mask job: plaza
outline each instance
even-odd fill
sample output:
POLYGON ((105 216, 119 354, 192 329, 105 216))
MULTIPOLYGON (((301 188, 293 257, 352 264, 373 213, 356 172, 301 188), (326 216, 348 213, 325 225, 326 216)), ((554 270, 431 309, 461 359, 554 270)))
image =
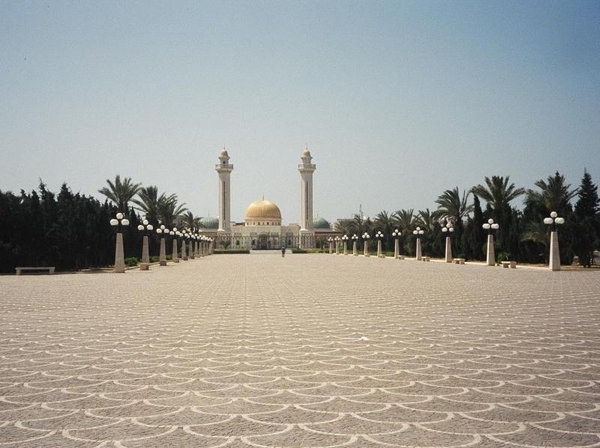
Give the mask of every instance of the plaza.
POLYGON ((283 258, 277 251, 246 255, 215 255, 143 271, 135 269, 120 275, 110 273, 0 276, 0 446, 31 447, 349 447, 366 448, 404 446, 451 447, 575 447, 600 445, 600 276, 596 273, 527 268, 505 269, 470 262, 465 265, 321 254, 290 254, 283 258))

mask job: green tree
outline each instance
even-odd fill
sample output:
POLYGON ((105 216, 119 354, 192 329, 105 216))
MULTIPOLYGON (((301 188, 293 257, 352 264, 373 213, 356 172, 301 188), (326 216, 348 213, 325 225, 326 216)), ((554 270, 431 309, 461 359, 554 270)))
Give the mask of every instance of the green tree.
POLYGON ((168 195, 170 196, 163 195, 159 198, 158 217, 160 222, 169 228, 176 226, 180 215, 187 211, 185 204, 178 205, 178 197, 174 194, 168 195))
POLYGON ((463 191, 462 197, 457 186, 453 189, 444 191, 435 202, 438 204, 438 211, 442 217, 450 218, 455 226, 472 212, 473 208, 473 205, 468 203, 471 192, 467 191, 463 191))
POLYGON ((496 214, 501 213, 506 209, 510 202, 522 195, 525 194, 525 189, 515 187, 514 183, 509 183, 509 176, 504 177, 500 176, 492 176, 491 178, 485 177, 486 187, 480 184, 472 188, 473 194, 486 201, 492 208, 496 214))
MULTIPOLYGON (((500 176, 492 176, 491 178, 485 177, 486 186, 480 184, 472 188, 473 194, 481 199, 485 200, 490 211, 487 215, 495 220, 500 226, 495 240, 499 250, 505 252, 510 252, 512 246, 511 242, 518 241, 519 235, 514 236, 510 234, 510 231, 517 228, 512 221, 514 217, 513 209, 510 205, 510 202, 526 193, 525 189, 521 188, 516 188, 514 184, 509 182, 509 176, 504 177, 500 176)), ((519 254, 517 253, 510 256, 518 259, 519 254)))
POLYGON ((97 191, 107 197, 108 200, 112 202, 118 211, 127 215, 129 212, 129 204, 136 195, 140 189, 141 184, 132 182, 131 178, 124 178, 122 181, 120 175, 116 175, 114 183, 107 179, 108 187, 104 187, 97 191))
POLYGON ((153 225, 158 225, 158 219, 160 200, 157 186, 149 186, 147 187, 141 187, 137 193, 138 198, 133 198, 132 201, 145 216, 148 221, 153 225))
POLYGON ((590 174, 585 170, 578 193, 578 199, 575 205, 575 210, 574 215, 576 227, 574 246, 575 253, 578 255, 580 264, 585 267, 591 267, 594 259, 594 248, 598 246, 600 238, 600 200, 598 196, 598 188, 593 182, 590 174))
POLYGON ((577 189, 571 189, 571 185, 567 184, 563 174, 562 176, 557 170, 554 176, 548 176, 547 181, 539 180, 533 184, 541 191, 527 190, 526 204, 535 204, 538 208, 542 209, 542 215, 547 216, 550 212, 555 211, 560 215, 564 216, 571 212, 571 207, 570 202, 577 194, 577 189))
POLYGON ((381 231, 384 236, 382 239, 383 245, 383 249, 386 250, 391 247, 393 247, 393 239, 392 234, 395 228, 395 222, 392 215, 391 215, 386 211, 382 211, 376 215, 374 222, 374 232, 381 231))
MULTIPOLYGON (((573 255, 573 242, 575 235, 575 224, 572 218, 572 207, 570 202, 577 194, 577 189, 571 189, 571 185, 567 183, 564 177, 557 171, 553 176, 549 176, 546 180, 538 180, 534 184, 540 191, 528 189, 525 203, 526 205, 523 215, 525 222, 525 228, 537 228, 535 222, 542 222, 552 211, 556 211, 561 217, 565 218, 565 225, 561 226, 559 233, 560 241, 560 253, 561 263, 566 264, 571 264, 573 255)), ((537 246, 536 253, 542 251, 546 252, 547 244, 543 245, 532 239, 528 239, 537 246)))

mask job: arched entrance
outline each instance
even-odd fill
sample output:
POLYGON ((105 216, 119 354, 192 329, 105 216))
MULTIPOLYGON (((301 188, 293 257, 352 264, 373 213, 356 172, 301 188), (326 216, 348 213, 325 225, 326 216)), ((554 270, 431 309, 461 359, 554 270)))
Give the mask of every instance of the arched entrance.
POLYGON ((265 250, 269 248, 269 237, 267 233, 260 233, 258 237, 257 245, 257 249, 261 250, 265 250))

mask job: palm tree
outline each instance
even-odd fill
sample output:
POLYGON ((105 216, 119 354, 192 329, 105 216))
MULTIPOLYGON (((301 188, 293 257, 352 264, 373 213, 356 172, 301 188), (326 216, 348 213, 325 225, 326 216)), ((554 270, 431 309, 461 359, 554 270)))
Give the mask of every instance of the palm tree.
POLYGON ((129 203, 138 192, 141 185, 140 183, 134 184, 131 180, 131 178, 125 178, 121 181, 120 175, 116 175, 115 181, 114 183, 107 179, 108 186, 97 191, 105 196, 114 204, 118 211, 127 214, 129 210, 129 203))
POLYGON ((189 210, 182 214, 181 219, 182 223, 188 228, 193 230, 195 229, 199 229, 200 227, 200 217, 195 217, 192 212, 189 210))
POLYGON ((511 201, 526 193, 524 188, 515 188, 514 182, 509 184, 509 176, 504 177, 500 176, 492 176, 492 178, 485 177, 485 180, 487 187, 480 184, 472 188, 472 193, 484 200, 492 207, 497 214, 502 214, 511 201))
POLYGON ((158 189, 156 186, 142 187, 138 192, 138 199, 131 199, 137 205, 139 210, 143 212, 148 220, 155 225, 158 221, 158 213, 160 200, 158 194, 158 189))
POLYGON ((438 212, 446 218, 451 220, 456 225, 469 215, 468 214, 473 210, 473 204, 468 204, 468 200, 471 192, 467 191, 463 191, 462 199, 457 186, 453 189, 444 191, 435 202, 438 204, 438 212))
POLYGON ((571 211, 570 201, 578 194, 578 189, 571 190, 571 185, 567 184, 563 175, 556 171, 555 175, 547 177, 547 182, 543 180, 539 180, 533 184, 542 191, 528 190, 526 202, 534 206, 541 206, 545 209, 543 213, 548 213, 555 211, 563 215, 571 211))
POLYGON ((414 224, 414 209, 409 209, 407 210, 404 209, 396 211, 393 215, 394 221, 396 225, 402 233, 403 235, 407 235, 411 231, 414 224))
POLYGON ((176 222, 180 215, 186 211, 188 211, 184 204, 178 205, 178 200, 175 194, 168 196, 162 194, 159 199, 158 217, 161 222, 167 227, 172 227, 176 222))
POLYGON ((439 211, 431 211, 427 208, 426 210, 420 210, 415 220, 415 224, 422 228, 427 232, 431 232, 435 229, 437 222, 438 224, 438 219, 440 215, 439 211))

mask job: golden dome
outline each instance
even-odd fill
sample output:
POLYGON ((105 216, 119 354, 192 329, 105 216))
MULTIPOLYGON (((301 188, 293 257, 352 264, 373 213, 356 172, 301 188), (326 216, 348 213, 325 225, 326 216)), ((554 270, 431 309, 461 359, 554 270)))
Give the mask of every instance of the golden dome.
POLYGON ((254 202, 246 209, 245 218, 246 225, 281 225, 281 213, 279 207, 275 204, 267 200, 262 199, 254 202))
POLYGON ((251 218, 262 218, 277 219, 281 219, 281 213, 279 207, 275 204, 267 200, 262 199, 254 202, 246 209, 245 216, 246 219, 251 218))

